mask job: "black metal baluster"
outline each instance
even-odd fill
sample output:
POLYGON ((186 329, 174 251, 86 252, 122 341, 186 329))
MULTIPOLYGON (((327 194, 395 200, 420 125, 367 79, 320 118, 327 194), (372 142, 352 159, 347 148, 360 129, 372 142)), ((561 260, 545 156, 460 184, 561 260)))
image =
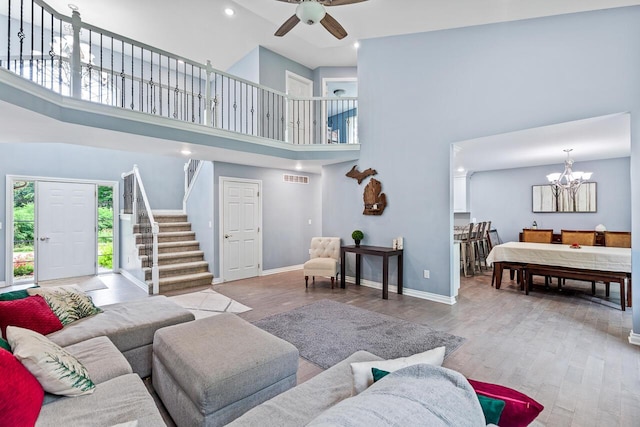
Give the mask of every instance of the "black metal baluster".
POLYGON ((159 80, 158 85, 158 92, 159 98, 158 102, 159 108, 159 115, 162 116, 162 105, 163 107, 162 98, 162 73, 161 75, 162 64, 161 60, 162 56, 159 52, 158 55, 158 76, 159 80))
POLYGON ((31 43, 30 55, 29 66, 29 75, 30 75, 29 79, 33 82, 33 66, 34 36, 34 28, 35 24, 34 15, 34 4, 32 0, 31 5, 31 35, 30 39, 31 43))
POLYGON ((140 73, 138 87, 139 85, 139 105, 138 110, 144 113, 144 48, 140 47, 141 56, 140 57, 140 73))
POLYGON ((23 19, 24 7, 24 1, 22 0, 20 2, 20 27, 19 31, 17 35, 19 39, 19 62, 20 76, 23 76, 24 71, 23 54, 23 44, 25 36, 23 29, 23 25, 24 21, 23 19))
POLYGON ((156 114, 155 99, 155 90, 153 78, 153 58, 154 54, 152 50, 151 52, 150 67, 150 88, 151 92, 150 97, 150 111, 154 114, 156 114))
POLYGON ((113 37, 110 37, 110 64, 111 62, 110 71, 110 77, 111 87, 110 91, 112 100, 111 101, 111 105, 117 105, 117 89, 114 84, 114 41, 113 37))
POLYGON ((199 72, 198 85, 199 83, 198 100, 198 120, 199 124, 203 124, 202 115, 202 68, 198 67, 199 72))
POLYGON ((135 81, 134 72, 134 45, 135 44, 131 43, 131 78, 130 76, 131 82, 131 101, 130 108, 133 110, 135 107, 134 102, 135 98, 134 89, 134 79, 135 81))
MULTIPOLYGON (((58 63, 59 72, 58 73, 58 79, 59 93, 62 93, 62 61, 63 63, 62 55, 60 54, 60 57, 58 63)), ((60 42, 59 43, 59 50, 62 54, 62 40, 63 28, 62 21, 60 20, 58 21, 59 25, 59 29, 58 33, 60 42)))
POLYGON ((10 70, 11 50, 10 45, 11 47, 11 0, 8 0, 8 24, 7 45, 7 69, 10 70))

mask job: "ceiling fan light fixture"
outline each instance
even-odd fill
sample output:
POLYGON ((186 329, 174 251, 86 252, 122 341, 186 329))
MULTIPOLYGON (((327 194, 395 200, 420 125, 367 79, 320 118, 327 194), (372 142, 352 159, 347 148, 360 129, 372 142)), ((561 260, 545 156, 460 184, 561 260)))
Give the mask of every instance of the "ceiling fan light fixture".
POLYGON ((326 13, 323 5, 314 0, 304 0, 297 6, 296 11, 296 16, 303 22, 309 25, 315 24, 321 21, 325 17, 326 13))

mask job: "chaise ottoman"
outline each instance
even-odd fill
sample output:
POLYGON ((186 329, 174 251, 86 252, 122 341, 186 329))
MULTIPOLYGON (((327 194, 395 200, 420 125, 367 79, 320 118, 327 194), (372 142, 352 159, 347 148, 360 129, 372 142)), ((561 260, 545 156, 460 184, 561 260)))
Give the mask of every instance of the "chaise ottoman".
POLYGON ((154 388, 178 427, 212 426, 224 426, 250 409, 295 386, 298 363, 298 351, 293 345, 258 328, 233 314, 226 313, 160 329, 156 331, 153 342, 152 379, 154 388))

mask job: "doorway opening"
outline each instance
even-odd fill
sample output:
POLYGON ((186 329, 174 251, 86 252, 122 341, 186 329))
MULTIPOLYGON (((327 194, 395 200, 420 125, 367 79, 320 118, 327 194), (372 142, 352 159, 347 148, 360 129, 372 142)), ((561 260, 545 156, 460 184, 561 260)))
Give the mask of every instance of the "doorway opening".
POLYGON ((86 270, 91 275, 118 271, 118 222, 115 217, 118 211, 118 183, 110 181, 97 181, 21 176, 7 176, 7 222, 5 276, 5 286, 33 283, 43 280, 52 273, 46 269, 58 269, 56 274, 68 277, 83 275, 86 270), (85 235, 85 249, 78 251, 78 230, 61 232, 60 219, 68 216, 69 212, 61 214, 65 206, 73 212, 77 211, 81 197, 79 189, 84 189, 84 197, 86 220, 81 227, 85 235), (71 253, 75 259, 80 252, 86 252, 85 267, 81 275, 76 273, 78 267, 71 258, 71 253), (66 247, 70 250, 64 256, 60 250, 66 247), (67 187, 69 192, 59 191, 67 187))

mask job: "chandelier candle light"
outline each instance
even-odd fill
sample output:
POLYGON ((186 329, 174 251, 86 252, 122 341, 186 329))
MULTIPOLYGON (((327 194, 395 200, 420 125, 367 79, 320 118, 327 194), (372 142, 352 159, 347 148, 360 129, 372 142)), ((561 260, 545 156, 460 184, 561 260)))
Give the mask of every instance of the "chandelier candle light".
POLYGON ((574 198, 582 183, 587 181, 591 178, 592 172, 573 171, 572 168, 574 162, 570 157, 571 149, 562 150, 567 153, 567 157, 564 163, 565 170, 561 173, 551 173, 546 176, 555 193, 558 194, 563 191, 567 191, 570 197, 574 198))

